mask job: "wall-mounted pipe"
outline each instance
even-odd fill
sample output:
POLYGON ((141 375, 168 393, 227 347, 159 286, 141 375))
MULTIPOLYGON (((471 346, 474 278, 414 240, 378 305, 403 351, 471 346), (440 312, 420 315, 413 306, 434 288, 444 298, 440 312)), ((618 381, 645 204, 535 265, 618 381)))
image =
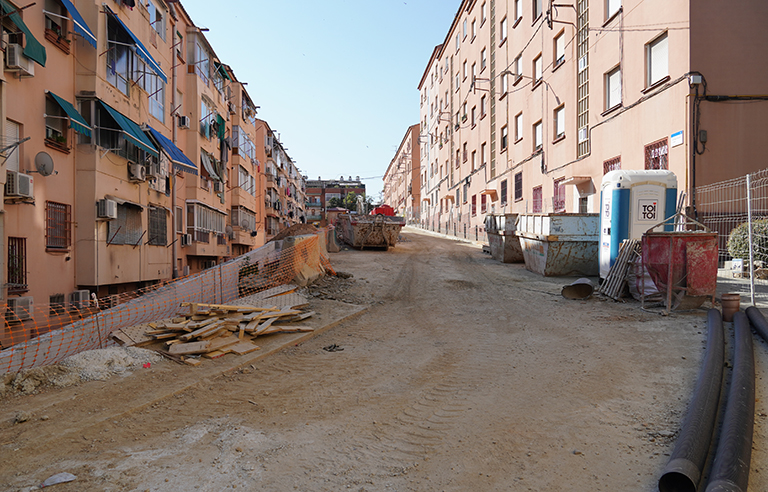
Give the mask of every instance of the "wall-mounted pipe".
POLYGON ((692 398, 672 455, 659 480, 659 492, 695 492, 701 479, 701 474, 709 451, 716 420, 722 384, 722 377, 724 361, 724 338, 721 312, 711 308, 708 312, 708 334, 706 350, 692 398))
POLYGON ((755 381, 754 358, 751 329, 747 315, 740 311, 734 314, 733 324, 735 331, 733 368, 721 433, 706 492, 747 492, 751 458, 755 404, 755 381))

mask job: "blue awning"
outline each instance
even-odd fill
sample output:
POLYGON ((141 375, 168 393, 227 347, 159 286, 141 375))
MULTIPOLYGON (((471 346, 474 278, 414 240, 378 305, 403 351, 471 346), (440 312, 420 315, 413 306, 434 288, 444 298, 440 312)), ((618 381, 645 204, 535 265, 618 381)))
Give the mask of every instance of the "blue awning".
POLYGON ((155 157, 159 157, 158 152, 154 145, 144 132, 141 130, 140 126, 125 116, 102 101, 98 101, 104 109, 108 112, 122 130, 126 137, 132 140, 134 144, 149 153, 155 157))
POLYGON ((88 137, 91 137, 91 129, 89 125, 82 116, 71 103, 57 95, 49 91, 47 93, 55 100, 68 116, 70 120, 70 126, 76 131, 88 137))
POLYGON ((149 126, 149 131, 152 136, 157 142, 173 163, 176 169, 196 175, 198 175, 198 170, 194 163, 169 139, 161 134, 153 128, 149 126))
POLYGON ((149 65, 152 70, 162 79, 164 83, 167 83, 167 78, 159 63, 155 61, 146 48, 141 42, 108 6, 104 5, 107 14, 112 16, 119 24, 125 32, 133 41, 136 54, 149 65))
POLYGON ((73 20, 75 32, 79 34, 95 48, 97 47, 97 39, 85 22, 81 15, 70 0, 61 0, 62 3, 69 12, 73 20))

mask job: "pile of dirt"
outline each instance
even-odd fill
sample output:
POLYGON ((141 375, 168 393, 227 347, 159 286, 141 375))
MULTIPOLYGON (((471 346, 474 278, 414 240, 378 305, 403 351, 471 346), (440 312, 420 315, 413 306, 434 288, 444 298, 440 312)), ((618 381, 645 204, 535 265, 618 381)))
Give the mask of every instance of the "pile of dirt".
POLYGON ((115 375, 125 375, 130 374, 130 369, 141 367, 163 360, 162 356, 152 351, 134 347, 112 347, 104 349, 85 351, 65 359, 58 364, 28 369, 15 374, 6 374, 0 382, 0 396, 16 392, 24 394, 34 393, 38 388, 50 386, 61 387, 71 386, 80 382, 98 380, 106 380, 115 375))
POLYGON ((357 284, 352 274, 343 272, 337 272, 337 275, 326 275, 316 281, 301 291, 305 296, 326 300, 334 300, 352 304, 356 304, 360 305, 371 304, 374 300, 365 288, 356 289, 357 284))
POLYGON ((296 224, 284 230, 279 233, 272 238, 268 242, 280 240, 290 237, 314 234, 317 234, 319 230, 314 225, 310 224, 296 224))

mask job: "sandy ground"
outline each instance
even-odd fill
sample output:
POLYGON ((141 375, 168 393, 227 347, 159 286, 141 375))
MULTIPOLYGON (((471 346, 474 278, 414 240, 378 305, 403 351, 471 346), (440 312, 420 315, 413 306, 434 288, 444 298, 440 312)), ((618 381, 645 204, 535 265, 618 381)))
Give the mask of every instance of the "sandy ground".
MULTIPOLYGON (((353 277, 326 282, 312 291, 316 298, 367 305, 366 311, 322 333, 259 360, 221 373, 162 362, 101 381, 89 381, 65 388, 47 388, 28 395, 10 394, 0 400, 0 490, 26 490, 59 471, 73 473, 78 480, 52 489, 59 491, 299 490, 312 491, 653 491, 670 453, 696 379, 706 337, 704 310, 664 317, 640 310, 638 303, 616 303, 595 297, 585 301, 570 301, 559 296, 560 288, 573 279, 545 279, 526 271, 523 266, 497 263, 473 246, 408 232, 393 251, 343 251, 330 257, 335 268, 353 277), (343 350, 332 352, 323 349, 334 344, 343 350), (28 420, 15 423, 20 411, 28 420)), ((766 439, 768 347, 756 340, 757 398, 750 492, 768 490, 766 439)))

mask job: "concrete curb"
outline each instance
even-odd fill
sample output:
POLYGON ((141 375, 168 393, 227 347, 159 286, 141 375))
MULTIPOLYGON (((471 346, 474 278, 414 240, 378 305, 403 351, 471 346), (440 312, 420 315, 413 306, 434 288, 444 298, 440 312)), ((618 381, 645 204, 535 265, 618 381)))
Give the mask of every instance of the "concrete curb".
POLYGON ((478 241, 473 241, 471 240, 436 232, 423 229, 410 225, 406 225, 403 229, 404 232, 414 233, 424 235, 432 236, 454 241, 466 244, 478 248, 482 248, 485 243, 478 241))

